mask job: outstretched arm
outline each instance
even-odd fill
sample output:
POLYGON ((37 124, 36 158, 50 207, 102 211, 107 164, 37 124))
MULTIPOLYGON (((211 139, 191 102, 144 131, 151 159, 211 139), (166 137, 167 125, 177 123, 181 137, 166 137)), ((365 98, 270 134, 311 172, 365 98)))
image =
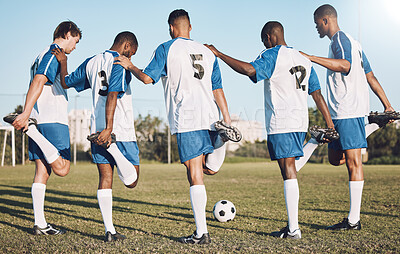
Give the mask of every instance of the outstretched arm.
POLYGON ((392 107, 382 87, 372 71, 370 71, 370 72, 366 74, 367 81, 372 90, 375 94, 380 100, 384 107, 384 111, 395 111, 392 107))
POLYGON ((239 73, 247 76, 251 78, 255 78, 256 72, 255 68, 249 63, 235 59, 219 51, 212 45, 204 44, 207 47, 214 53, 214 55, 221 59, 223 61, 235 71, 239 73))
POLYGON ((213 94, 217 104, 221 112, 225 123, 226 123, 229 125, 231 124, 231 120, 230 115, 228 109, 226 98, 225 98, 223 89, 221 88, 219 89, 217 89, 213 90, 213 94))
POLYGON ((61 84, 64 89, 68 89, 70 88, 66 85, 65 78, 68 74, 67 67, 67 57, 63 49, 57 48, 56 48, 52 50, 52 54, 55 55, 56 58, 60 64, 60 76, 61 84))
POLYGON ((48 80, 47 76, 40 74, 36 74, 34 78, 31 83, 27 94, 25 103, 24 110, 15 120, 12 125, 18 130, 22 129, 22 128, 26 129, 28 124, 28 120, 32 110, 40 95, 43 89, 44 85, 48 80))
POLYGON ((311 93, 311 95, 316 104, 317 107, 322 114, 324 118, 328 128, 330 128, 334 129, 334 125, 330 115, 329 110, 323 96, 322 97, 321 90, 319 89, 311 93))
POLYGON ((106 107, 106 128, 102 131, 101 132, 98 138, 97 144, 100 145, 104 143, 108 143, 108 145, 110 145, 111 139, 111 135, 113 128, 113 123, 115 110, 117 103, 118 92, 109 92, 107 96, 106 107))
POLYGON ((144 73, 131 62, 130 59, 125 56, 121 55, 115 58, 116 62, 113 64, 118 64, 120 65, 125 69, 130 71, 137 79, 141 81, 145 84, 148 84, 153 83, 153 79, 148 76, 148 75, 144 73))
POLYGON ((332 71, 337 72, 347 73, 350 71, 351 65, 349 61, 344 59, 337 59, 321 57, 306 54, 306 53, 300 51, 301 54, 306 57, 311 61, 320 65, 332 71))

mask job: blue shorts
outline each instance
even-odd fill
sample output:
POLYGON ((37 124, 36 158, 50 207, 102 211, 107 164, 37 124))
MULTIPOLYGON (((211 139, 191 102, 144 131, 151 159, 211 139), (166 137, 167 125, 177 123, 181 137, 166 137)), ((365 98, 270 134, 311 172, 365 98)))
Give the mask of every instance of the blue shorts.
MULTIPOLYGON (((39 124, 37 126, 38 131, 52 144, 57 148, 61 157, 67 160, 71 160, 70 145, 70 139, 68 126, 63 124, 57 123, 45 123, 39 124)), ((32 161, 37 159, 41 159, 46 160, 41 150, 37 144, 33 140, 29 138, 28 144, 29 158, 32 161)))
POLYGON ((299 157, 303 157, 303 144, 306 136, 306 132, 294 132, 290 133, 274 134, 268 135, 267 142, 268 149, 270 154, 271 160, 276 160, 284 158, 299 157))
MULTIPOLYGON (((125 157, 134 165, 139 165, 139 149, 137 145, 137 142, 133 141, 123 142, 117 141, 116 144, 118 148, 125 157)), ((115 164, 116 165, 115 161, 111 154, 104 148, 101 146, 91 143, 91 147, 92 159, 94 163, 99 164, 110 164, 113 168, 115 164)))
POLYGON ((367 143, 365 131, 365 121, 363 117, 358 118, 344 119, 338 119, 332 120, 335 126, 335 130, 339 133, 340 137, 338 140, 333 141, 328 144, 328 148, 331 149, 341 151, 352 149, 367 148, 367 143))
POLYGON ((217 132, 213 131, 205 130, 199 130, 197 131, 193 131, 181 133, 176 133, 179 154, 181 163, 183 163, 189 160, 197 157, 203 154, 208 154, 214 151, 213 143, 212 141, 216 139, 217 132))

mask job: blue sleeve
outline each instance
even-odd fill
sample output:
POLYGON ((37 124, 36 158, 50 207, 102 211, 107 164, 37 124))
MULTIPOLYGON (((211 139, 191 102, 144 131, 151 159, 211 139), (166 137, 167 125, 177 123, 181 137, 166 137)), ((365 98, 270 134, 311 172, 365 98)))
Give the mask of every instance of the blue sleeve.
POLYGON ((161 44, 155 51, 152 58, 150 62, 147 66, 142 72, 149 76, 153 80, 153 84, 157 83, 161 77, 162 76, 166 76, 167 51, 166 48, 164 44, 161 44))
POLYGON ((65 80, 66 84, 69 88, 73 88, 78 92, 84 91, 85 90, 91 88, 90 84, 87 78, 86 71, 87 64, 91 58, 88 58, 73 72, 65 77, 65 80))
POLYGON ((313 67, 311 69, 310 79, 309 77, 308 92, 308 94, 310 94, 315 91, 321 89, 317 74, 316 73, 313 67))
POLYGON ((368 60, 365 54, 364 55, 364 50, 362 53, 362 61, 365 74, 366 74, 372 71, 372 69, 368 60))
POLYGON ((280 47, 278 46, 271 49, 266 50, 261 53, 257 59, 250 63, 255 69, 256 70, 256 74, 255 78, 250 77, 251 80, 255 83, 256 83, 261 80, 268 79, 271 77, 274 71, 278 54, 280 47))
POLYGON ((35 74, 41 74, 46 76, 48 80, 49 81, 45 84, 53 84, 57 75, 60 71, 60 68, 59 63, 56 58, 51 52, 56 46, 52 44, 48 52, 46 52, 41 61, 35 74))
POLYGON ((109 83, 108 92, 118 92, 118 98, 121 98, 124 94, 131 80, 131 76, 130 72, 125 70, 121 65, 118 65, 114 64, 112 68, 111 73, 109 80, 109 83))
POLYGON ((212 78, 211 76, 212 84, 212 90, 221 89, 222 89, 222 81, 221 74, 219 66, 217 59, 217 57, 215 57, 215 59, 213 67, 212 78))
POLYGON ((334 37, 333 35, 331 47, 333 55, 335 59, 344 59, 350 62, 350 66, 352 64, 351 43, 348 37, 343 32, 339 31, 334 37))

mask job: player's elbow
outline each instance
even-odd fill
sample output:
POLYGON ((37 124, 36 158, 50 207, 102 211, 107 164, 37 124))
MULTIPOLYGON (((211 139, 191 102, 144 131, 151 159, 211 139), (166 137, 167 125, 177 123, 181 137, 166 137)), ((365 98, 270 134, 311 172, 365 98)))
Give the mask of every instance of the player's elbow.
POLYGON ((141 80, 144 84, 148 84, 153 83, 153 79, 148 76, 149 75, 143 74, 141 80))
POLYGON ((248 65, 243 69, 243 73, 249 77, 254 77, 256 75, 256 71, 254 67, 250 64, 248 65))

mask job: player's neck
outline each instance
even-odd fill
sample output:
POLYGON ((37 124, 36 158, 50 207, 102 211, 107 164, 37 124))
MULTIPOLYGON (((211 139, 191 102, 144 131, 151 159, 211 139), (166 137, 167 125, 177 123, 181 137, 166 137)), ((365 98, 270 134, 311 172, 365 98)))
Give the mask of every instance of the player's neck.
POLYGON ((60 48, 64 48, 65 39, 61 38, 56 38, 53 42, 52 44, 57 44, 60 48))
POLYGON ((329 39, 333 39, 332 38, 338 31, 340 31, 340 29, 338 25, 337 24, 333 24, 335 25, 331 25, 333 26, 329 29, 328 34, 329 39))

